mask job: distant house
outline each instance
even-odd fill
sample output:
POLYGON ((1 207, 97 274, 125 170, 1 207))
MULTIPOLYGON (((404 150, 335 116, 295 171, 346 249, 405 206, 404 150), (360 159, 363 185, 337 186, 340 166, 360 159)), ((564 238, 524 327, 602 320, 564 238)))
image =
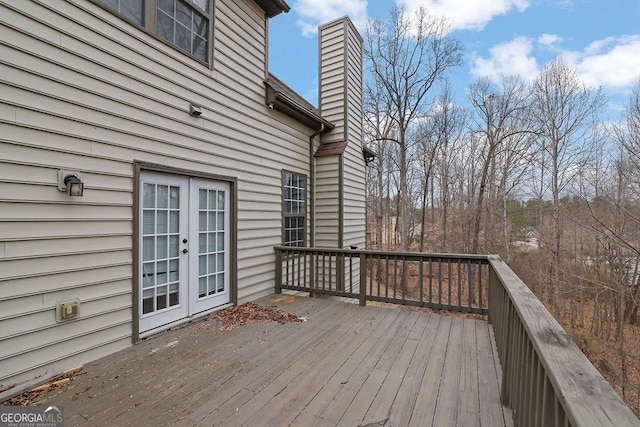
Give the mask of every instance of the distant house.
POLYGON ((348 17, 320 26, 320 106, 316 109, 267 71, 267 20, 290 9, 282 0, 117 0, 18 1, 0 0, 1 42, 0 125, 0 383, 8 385, 49 371, 73 367, 127 347, 144 337, 221 308, 273 293, 275 272, 274 246, 364 247, 365 237, 364 177, 365 161, 362 144, 362 40, 348 17))

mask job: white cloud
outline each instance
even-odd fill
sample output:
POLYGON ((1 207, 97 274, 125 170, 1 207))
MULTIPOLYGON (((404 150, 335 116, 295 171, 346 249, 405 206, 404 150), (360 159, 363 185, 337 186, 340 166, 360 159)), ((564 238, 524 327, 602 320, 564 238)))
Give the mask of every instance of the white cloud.
POLYGON ((640 76, 640 35, 616 37, 612 37, 592 43, 582 52, 571 52, 570 58, 574 59, 574 65, 578 73, 586 84, 593 86, 601 85, 611 89, 623 89, 635 83, 640 76))
POLYGON ((545 33, 540 36, 539 35, 538 40, 537 40, 539 44, 548 48, 553 49, 557 44, 562 42, 562 37, 558 35, 554 34, 545 33))
POLYGON ((490 21, 497 16, 506 14, 515 9, 521 12, 528 8, 530 4, 530 0, 475 0, 471 1, 467 0, 395 0, 398 5, 404 7, 411 14, 421 6, 430 13, 439 16, 443 16, 447 18, 451 26, 451 30, 462 29, 481 30, 490 21))
POLYGON ((536 49, 545 50, 551 50, 554 54, 562 57, 574 68, 586 85, 593 86, 602 86, 608 89, 624 91, 636 82, 640 76, 640 35, 614 37, 610 37, 592 42, 581 50, 562 50, 561 45, 563 39, 557 35, 543 34, 535 40, 530 38, 519 36, 508 42, 496 45, 489 49, 489 57, 481 57, 475 54, 471 67, 471 73, 476 76, 485 76, 497 81, 502 76, 519 75, 526 79, 535 78, 540 68, 534 52, 536 49))
POLYGON ((296 23, 298 27, 300 27, 304 36, 311 36, 317 33, 317 26, 346 15, 351 19, 358 28, 363 28, 367 20, 367 0, 325 0, 321 1, 313 0, 297 0, 293 5, 292 9, 300 16, 296 23))
POLYGON ((533 46, 532 40, 526 37, 520 37, 516 38, 509 42, 493 46, 489 51, 490 55, 489 58, 475 57, 472 64, 472 74, 478 77, 488 77, 494 81, 498 81, 503 77, 515 75, 519 75, 526 79, 531 79, 535 77, 539 71, 539 69, 536 58, 532 56, 533 46))

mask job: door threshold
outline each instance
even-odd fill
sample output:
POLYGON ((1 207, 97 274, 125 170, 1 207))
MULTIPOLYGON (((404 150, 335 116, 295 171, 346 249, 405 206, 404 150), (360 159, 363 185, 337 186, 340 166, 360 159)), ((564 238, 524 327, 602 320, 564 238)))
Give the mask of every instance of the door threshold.
POLYGON ((215 312, 223 310, 227 308, 233 307, 234 303, 227 303, 213 308, 193 315, 152 329, 139 334, 139 339, 142 340, 161 333, 200 319, 206 316, 215 312))

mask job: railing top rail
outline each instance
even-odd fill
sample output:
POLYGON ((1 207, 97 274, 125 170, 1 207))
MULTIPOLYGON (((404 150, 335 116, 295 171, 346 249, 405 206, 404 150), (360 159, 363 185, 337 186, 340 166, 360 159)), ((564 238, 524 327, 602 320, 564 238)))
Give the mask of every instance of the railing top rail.
POLYGON ((356 255, 363 254, 371 256, 402 257, 412 259, 420 259, 425 258, 459 260, 477 260, 484 264, 488 262, 488 255, 470 254, 449 254, 437 253, 415 252, 381 251, 376 250, 348 249, 309 247, 274 246, 274 250, 313 253, 341 254, 356 255))
POLYGON ((550 381, 554 387, 571 425, 582 426, 593 425, 640 426, 640 421, 587 358, 542 303, 499 256, 488 256, 489 262, 504 288, 521 320, 550 381))

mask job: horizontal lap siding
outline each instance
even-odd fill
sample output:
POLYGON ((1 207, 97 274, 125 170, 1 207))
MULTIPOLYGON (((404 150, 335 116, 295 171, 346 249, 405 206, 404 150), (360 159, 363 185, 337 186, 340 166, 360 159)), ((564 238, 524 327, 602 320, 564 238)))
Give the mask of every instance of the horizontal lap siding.
POLYGON ((330 247, 334 248, 338 247, 339 209, 339 181, 338 177, 340 156, 329 156, 316 158, 316 215, 315 219, 316 225, 316 236, 315 241, 317 247, 330 247))
POLYGON ((344 98, 345 86, 345 63, 344 58, 345 54, 344 23, 340 21, 320 30, 320 49, 321 53, 320 64, 320 107, 323 117, 334 124, 335 128, 332 132, 322 135, 322 143, 341 141, 345 140, 345 102, 344 98))
POLYGON ((362 151, 362 59, 362 49, 360 40, 353 30, 347 32, 347 56, 349 63, 347 78, 348 82, 347 86, 348 136, 348 143, 344 155, 344 219, 344 246, 357 246, 364 249, 366 232, 365 223, 365 177, 364 170, 365 166, 362 151))
POLYGON ((264 105, 265 23, 263 11, 252 1, 216 0, 213 69, 201 64, 88 1, 61 2, 0 2, 0 244, 0 383, 23 380, 46 371, 73 366, 131 345, 132 330, 133 244, 133 161, 137 160, 238 179, 238 295, 241 300, 272 292, 274 273, 273 246, 281 243, 281 170, 285 168, 308 175, 308 135, 310 130, 277 112, 267 110, 264 105), (85 185, 85 196, 71 199, 57 190, 57 169, 79 170, 85 185), (79 297, 81 319, 61 324, 55 322, 55 301, 79 297), (202 106, 203 116, 198 119, 187 114, 191 102, 202 106))

